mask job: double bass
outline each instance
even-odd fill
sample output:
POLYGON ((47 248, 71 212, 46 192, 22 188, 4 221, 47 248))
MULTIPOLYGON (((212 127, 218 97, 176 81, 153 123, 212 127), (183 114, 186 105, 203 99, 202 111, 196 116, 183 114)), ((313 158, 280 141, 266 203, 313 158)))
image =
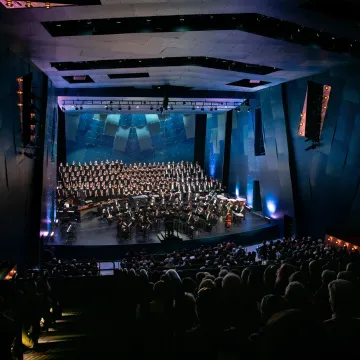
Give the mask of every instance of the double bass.
POLYGON ((226 228, 230 228, 232 225, 232 216, 231 212, 228 212, 225 219, 225 226, 226 228))

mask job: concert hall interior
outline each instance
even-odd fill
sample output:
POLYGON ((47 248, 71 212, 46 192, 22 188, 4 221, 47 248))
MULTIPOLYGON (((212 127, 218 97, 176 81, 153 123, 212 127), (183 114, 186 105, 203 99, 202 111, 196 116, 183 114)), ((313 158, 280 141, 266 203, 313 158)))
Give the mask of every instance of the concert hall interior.
MULTIPOLYGON (((190 1, 82 0, 28 1, 0 0, 0 229, 0 279, 16 283, 30 276, 39 280, 45 272, 50 280, 62 276, 67 295, 78 286, 77 277, 113 278, 132 269, 137 280, 143 270, 151 274, 153 265, 162 277, 171 269, 179 272, 179 278, 197 278, 194 272, 210 268, 215 278, 222 270, 241 274, 244 268, 259 269, 261 275, 269 264, 276 270, 286 262, 299 272, 304 265, 319 260, 321 270, 344 272, 347 262, 359 265, 360 227, 360 30, 355 15, 360 9, 354 1, 345 0, 337 8, 332 2, 300 0, 198 0, 190 1), (329 256, 340 264, 336 269, 324 266, 329 256), (188 270, 194 274, 182 276, 188 270)), ((35 359, 31 350, 45 331, 39 331, 36 341, 30 335, 36 326, 27 324, 26 334, 17 338, 18 345, 25 341, 24 359, 35 359)), ((0 299, 7 299, 8 293, 0 287, 0 299)), ((101 286, 100 281, 93 286, 100 292, 101 286)), ((360 272, 355 283, 358 288, 360 272)))

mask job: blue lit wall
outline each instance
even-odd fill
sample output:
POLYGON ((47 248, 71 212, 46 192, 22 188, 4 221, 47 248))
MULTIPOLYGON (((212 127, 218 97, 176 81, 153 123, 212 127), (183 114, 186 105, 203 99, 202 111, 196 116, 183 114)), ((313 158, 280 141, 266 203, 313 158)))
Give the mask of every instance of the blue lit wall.
POLYGON ((143 162, 193 161, 194 153, 195 121, 195 116, 173 113, 162 117, 155 114, 96 114, 86 113, 80 114, 66 113, 66 140, 67 162, 84 162, 104 160, 121 160, 126 163, 143 162))
POLYGON ((282 219, 284 214, 294 216, 292 192, 285 125, 285 117, 282 105, 281 87, 272 87, 258 93, 259 98, 250 101, 252 112, 239 112, 233 111, 230 166, 229 189, 230 193, 245 197, 249 206, 253 206, 253 180, 259 181, 263 214, 270 217, 281 224, 282 219), (255 156, 254 148, 255 128, 255 111, 256 107, 261 107, 265 148, 266 152, 265 156, 255 156))
POLYGON ((221 180, 222 178, 223 165, 224 155, 224 143, 225 137, 226 117, 226 113, 215 113, 207 115, 206 135, 205 156, 204 166, 206 173, 217 179, 221 180))

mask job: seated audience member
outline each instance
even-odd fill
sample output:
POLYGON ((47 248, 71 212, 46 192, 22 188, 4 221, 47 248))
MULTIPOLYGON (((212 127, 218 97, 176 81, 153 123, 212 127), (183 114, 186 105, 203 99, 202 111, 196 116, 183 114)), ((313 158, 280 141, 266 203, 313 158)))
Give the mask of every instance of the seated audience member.
POLYGON ((315 312, 320 319, 324 320, 330 318, 332 313, 329 301, 329 293, 328 286, 330 282, 336 279, 336 272, 329 270, 324 270, 321 276, 322 280, 322 284, 319 289, 314 296, 314 303, 316 311, 315 312))
POLYGON ((291 309, 277 313, 271 317, 263 328, 259 332, 256 336, 251 336, 252 344, 250 346, 261 359, 289 359, 289 357, 293 359, 303 359, 309 357, 309 354, 313 354, 316 356, 321 356, 324 340, 321 326, 309 313, 296 309, 291 309))
POLYGON ((328 351, 331 353, 337 353, 341 354, 346 353, 351 353, 355 356, 358 355, 358 340, 360 332, 360 319, 356 317, 359 315, 358 306, 358 301, 359 297, 358 290, 354 284, 346 280, 339 279, 331 282, 328 286, 331 309, 333 313, 332 318, 324 322, 324 326, 328 351))
POLYGON ((216 290, 213 288, 204 288, 199 290, 196 302, 196 306, 199 323, 197 327, 186 333, 182 336, 177 336, 175 339, 175 358, 179 360, 182 359, 205 359, 214 360, 218 359, 219 345, 223 330, 221 318, 221 308, 216 290))
POLYGON ((224 307, 224 319, 226 328, 233 327, 238 333, 239 338, 246 337, 246 338, 257 329, 260 323, 260 314, 257 309, 257 303, 250 297, 242 283, 240 277, 232 273, 228 273, 223 279, 222 283, 224 307))

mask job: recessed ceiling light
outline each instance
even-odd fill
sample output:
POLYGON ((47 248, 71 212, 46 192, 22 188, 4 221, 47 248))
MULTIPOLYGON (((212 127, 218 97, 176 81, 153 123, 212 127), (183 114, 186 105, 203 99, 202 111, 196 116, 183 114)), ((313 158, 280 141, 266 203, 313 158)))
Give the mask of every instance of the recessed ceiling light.
POLYGON ((139 106, 136 106, 137 109, 139 109, 139 106))
POLYGON ((151 19, 147 19, 147 22, 151 22, 151 19))
POLYGON ((61 27, 61 24, 58 24, 55 26, 60 27, 61 27))
POLYGON ((118 21, 115 23, 120 24, 121 24, 121 21, 118 21))

